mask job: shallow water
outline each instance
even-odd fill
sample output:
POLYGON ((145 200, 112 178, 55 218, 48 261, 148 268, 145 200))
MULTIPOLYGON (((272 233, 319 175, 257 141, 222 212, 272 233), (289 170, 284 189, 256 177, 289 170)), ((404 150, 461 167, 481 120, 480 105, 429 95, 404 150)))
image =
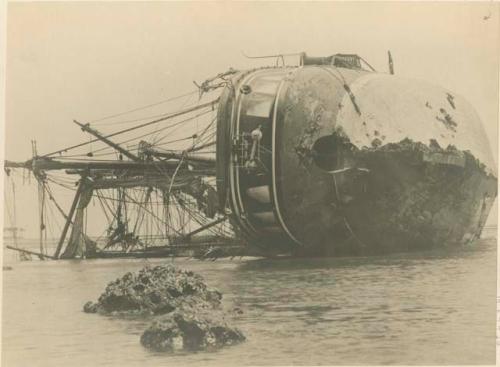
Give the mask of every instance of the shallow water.
POLYGON ((153 353, 140 346, 139 337, 150 321, 138 319, 127 320, 82 313, 82 305, 89 300, 95 300, 108 282, 130 271, 138 270, 147 264, 170 263, 171 259, 139 260, 35 261, 27 262, 6 261, 13 270, 3 271, 2 366, 116 366, 249 365, 410 364, 495 364, 496 276, 496 239, 482 239, 469 249, 392 255, 387 257, 328 259, 290 259, 276 260, 260 259, 222 260, 207 262, 183 259, 173 261, 180 267, 190 269, 202 274, 210 285, 222 291, 226 305, 242 307, 244 312, 235 323, 249 338, 245 343, 216 352, 175 355, 153 353))

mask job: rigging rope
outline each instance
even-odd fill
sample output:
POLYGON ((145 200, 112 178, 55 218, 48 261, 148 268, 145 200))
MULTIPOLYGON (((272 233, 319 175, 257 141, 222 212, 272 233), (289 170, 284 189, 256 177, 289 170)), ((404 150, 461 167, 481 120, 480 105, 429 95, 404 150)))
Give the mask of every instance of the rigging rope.
POLYGON ((126 111, 123 112, 110 115, 97 119, 90 121, 90 123, 96 123, 115 117, 121 116, 130 113, 145 109, 166 103, 172 101, 198 93, 198 91, 196 90, 184 94, 166 99, 155 103, 139 107, 126 111))
MULTIPOLYGON (((112 133, 103 137, 107 139, 121 134, 135 130, 161 122, 176 117, 204 108, 212 106, 218 102, 220 98, 216 98, 216 99, 209 102, 169 114, 164 117, 122 130, 112 133)), ((79 147, 84 146, 96 141, 100 141, 102 139, 96 138, 86 142, 78 144, 50 153, 44 155, 41 157, 47 157, 52 156, 56 154, 62 153, 79 147)))

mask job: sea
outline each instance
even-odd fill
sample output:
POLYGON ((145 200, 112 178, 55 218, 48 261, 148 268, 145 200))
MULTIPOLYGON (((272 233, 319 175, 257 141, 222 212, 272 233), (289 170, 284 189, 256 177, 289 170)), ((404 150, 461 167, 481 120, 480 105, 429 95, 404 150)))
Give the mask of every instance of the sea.
MULTIPOLYGON (((496 228, 483 233, 484 238, 465 248, 397 254, 375 257, 289 259, 240 258, 205 261, 183 258, 147 259, 115 259, 40 261, 20 261, 14 252, 4 249, 2 321, 2 367, 125 366, 317 365, 453 365, 496 364, 496 311, 497 248, 496 228), (139 270, 145 266, 170 263, 200 273, 209 285, 222 291, 224 305, 229 308, 238 307, 244 311, 233 322, 247 337, 246 342, 214 352, 170 354, 151 352, 140 345, 140 336, 151 322, 151 318, 122 318, 83 313, 82 307, 89 300, 95 301, 108 283, 127 272, 139 270)), ((37 242, 25 240, 21 245, 36 250, 37 242)))

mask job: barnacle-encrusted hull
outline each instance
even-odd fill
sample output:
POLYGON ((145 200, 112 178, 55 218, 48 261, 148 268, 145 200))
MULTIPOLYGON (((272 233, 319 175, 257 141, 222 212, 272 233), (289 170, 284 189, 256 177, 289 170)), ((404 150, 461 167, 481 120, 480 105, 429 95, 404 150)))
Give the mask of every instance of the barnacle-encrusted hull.
POLYGON ((462 98, 444 89, 422 81, 332 66, 316 65, 297 68, 278 68, 262 69, 239 74, 222 94, 218 117, 217 167, 218 189, 222 206, 230 206, 234 224, 249 243, 269 253, 292 253, 298 255, 343 255, 366 254, 464 244, 471 242, 479 236, 496 196, 496 169, 483 128, 473 108, 462 98))

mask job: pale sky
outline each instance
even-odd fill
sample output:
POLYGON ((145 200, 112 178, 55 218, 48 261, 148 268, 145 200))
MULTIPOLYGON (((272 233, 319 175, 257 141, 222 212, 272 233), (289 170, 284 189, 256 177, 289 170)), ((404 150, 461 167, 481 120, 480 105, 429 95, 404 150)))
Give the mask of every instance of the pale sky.
MULTIPOLYGON (((201 81, 231 67, 243 69, 263 64, 242 56, 242 51, 252 55, 262 55, 305 51, 311 55, 321 56, 337 53, 358 53, 379 71, 387 71, 387 50, 391 50, 397 74, 409 77, 423 78, 463 96, 475 107, 483 122, 496 158, 498 147, 498 110, 499 4, 491 2, 479 3, 245 3, 218 2, 164 3, 77 2, 36 3, 8 3, 7 24, 6 91, 6 141, 5 158, 11 160, 25 160, 31 157, 31 139, 37 139, 39 153, 44 153, 88 139, 73 123, 73 119, 86 121, 151 103, 193 90, 192 80, 201 81)), ((18 186, 18 225, 26 228, 28 237, 37 236, 37 204, 34 187, 18 186)), ((62 204, 66 209, 70 205, 68 195, 62 204)))

